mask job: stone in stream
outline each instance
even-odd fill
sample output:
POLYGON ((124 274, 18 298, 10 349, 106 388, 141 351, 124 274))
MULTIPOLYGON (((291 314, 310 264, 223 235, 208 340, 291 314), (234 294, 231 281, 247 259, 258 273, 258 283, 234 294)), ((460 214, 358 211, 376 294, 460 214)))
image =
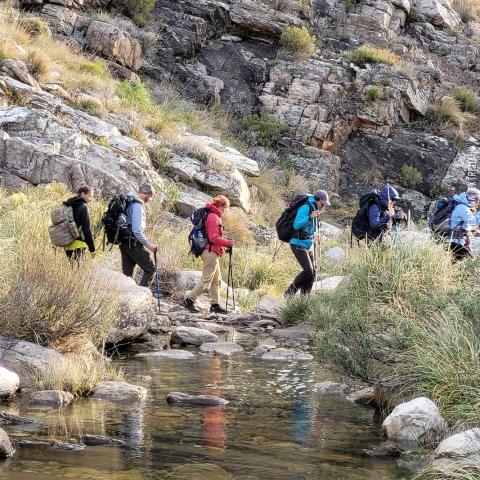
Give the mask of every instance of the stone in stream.
POLYGON ((22 417, 8 412, 0 412, 0 425, 16 425, 33 424, 38 423, 34 420, 26 417, 22 417))
POLYGON ((51 446, 56 449, 60 450, 73 451, 81 451, 86 448, 84 444, 80 444, 64 442, 54 442, 51 446))
POLYGON ((5 368, 0 367, 0 397, 10 397, 18 390, 20 382, 19 376, 15 373, 5 368))
POLYGON ((443 436, 447 430, 448 426, 446 422, 441 415, 437 406, 429 399, 425 397, 420 397, 398 405, 384 421, 382 425, 382 429, 386 435, 388 439, 416 446, 420 446, 438 442, 443 436))
POLYGON ((294 341, 299 343, 306 344, 310 343, 313 337, 315 332, 315 328, 309 325, 298 325, 294 326, 285 328, 277 329, 271 332, 272 337, 278 340, 290 341, 294 341))
POLYGON ((30 408, 59 408, 68 406, 72 401, 74 397, 70 392, 68 392, 57 390, 45 390, 41 391, 34 392, 22 398, 22 404, 30 408))
POLYGON ((125 441, 108 437, 103 436, 87 434, 83 436, 82 440, 85 445, 90 446, 112 445, 119 446, 125 445, 125 441))
POLYGON ((405 450, 395 442, 388 441, 381 444, 368 449, 363 450, 366 456, 377 458, 392 457, 397 457, 401 455, 405 450))
POLYGON ((225 333, 233 330, 233 328, 228 326, 223 325, 216 323, 202 321, 200 322, 196 322, 195 325, 198 328, 204 329, 216 334, 219 333, 225 333))
POLYGON ((215 334, 207 330, 194 327, 190 327, 180 326, 175 329, 172 335, 172 342, 180 344, 187 344, 192 345, 199 346, 205 343, 217 342, 219 338, 215 334))
POLYGON ((347 385, 337 383, 330 381, 326 381, 324 382, 318 383, 314 385, 315 392, 323 395, 343 395, 347 385))
POLYGON ((149 352, 141 353, 134 356, 137 357, 159 357, 177 359, 189 359, 194 358, 197 356, 191 352, 185 350, 175 349, 168 349, 170 350, 165 350, 149 352))
POLYGON ((243 347, 233 342, 217 342, 215 343, 206 343, 200 346, 200 352, 204 354, 224 356, 229 357, 236 353, 243 352, 243 347))
POLYGON ((222 398, 211 395, 192 395, 180 392, 171 392, 166 396, 167 403, 172 404, 178 405, 197 406, 218 406, 225 405, 229 403, 228 401, 222 398))
POLYGON ((297 351, 292 349, 280 348, 276 348, 264 354, 260 357, 262 360, 275 361, 309 361, 313 360, 313 356, 310 354, 301 351, 297 351))
POLYGON ((376 395, 374 387, 368 387, 352 392, 346 398, 350 401, 362 405, 367 405, 376 406, 376 395))
POLYGON ((15 450, 10 439, 5 431, 1 427, 0 429, 0 458, 4 459, 13 456, 15 450))
POLYGON ((92 395, 93 398, 101 399, 121 403, 137 401, 145 399, 147 391, 144 387, 133 385, 125 382, 117 381, 104 381, 95 388, 92 395))
POLYGON ((441 442, 433 454, 434 459, 431 465, 432 469, 446 475, 452 475, 454 471, 464 468, 466 471, 470 468, 477 468, 480 460, 480 428, 473 428, 448 437, 441 442))

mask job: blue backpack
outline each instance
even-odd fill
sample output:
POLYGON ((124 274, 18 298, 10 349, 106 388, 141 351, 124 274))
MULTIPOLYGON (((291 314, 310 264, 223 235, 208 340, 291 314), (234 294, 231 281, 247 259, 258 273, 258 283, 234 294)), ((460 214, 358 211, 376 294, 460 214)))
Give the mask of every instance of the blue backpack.
POLYGON ((194 226, 191 231, 188 238, 190 246, 191 252, 195 257, 199 257, 203 252, 205 248, 209 243, 208 235, 205 228, 205 223, 209 213, 212 213, 212 211, 205 207, 197 209, 189 216, 190 220, 194 226))
POLYGON ((436 202, 434 211, 430 215, 428 219, 428 226, 433 235, 442 238, 448 238, 450 235, 450 223, 453 210, 457 204, 453 198, 454 197, 442 197, 436 202))

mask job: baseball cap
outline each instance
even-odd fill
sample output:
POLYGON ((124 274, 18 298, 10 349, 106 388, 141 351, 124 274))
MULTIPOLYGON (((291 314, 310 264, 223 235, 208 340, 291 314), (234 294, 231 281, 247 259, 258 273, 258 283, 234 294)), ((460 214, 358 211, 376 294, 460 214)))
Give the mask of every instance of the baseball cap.
POLYGON ((324 190, 318 190, 314 195, 314 197, 316 201, 320 201, 323 205, 327 207, 331 205, 329 200, 329 196, 327 192, 324 190))

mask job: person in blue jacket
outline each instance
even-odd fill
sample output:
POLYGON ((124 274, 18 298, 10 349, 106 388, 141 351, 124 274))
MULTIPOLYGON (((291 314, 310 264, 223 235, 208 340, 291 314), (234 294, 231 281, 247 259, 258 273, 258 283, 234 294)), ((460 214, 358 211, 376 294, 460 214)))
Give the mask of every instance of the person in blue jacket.
POLYGON ((315 278, 315 271, 316 269, 314 251, 314 237, 316 230, 319 214, 330 205, 328 193, 323 190, 319 190, 313 195, 309 196, 308 201, 299 208, 294 219, 293 227, 295 231, 295 236, 289 241, 292 252, 303 270, 295 277, 292 283, 285 292, 285 296, 294 295, 299 289, 302 294, 308 294, 312 289, 315 278))
POLYGON ((398 191, 393 186, 386 185, 380 190, 379 197, 379 202, 373 202, 370 206, 368 212, 369 228, 368 239, 373 240, 377 239, 382 240, 383 234, 390 229, 394 220, 400 220, 404 217, 400 218, 395 216, 394 205, 400 198, 398 191))
POLYGON ((476 227, 478 223, 477 218, 474 213, 474 211, 480 203, 480 190, 474 188, 470 188, 465 192, 454 196, 453 199, 456 203, 452 211, 450 222, 450 246, 454 259, 458 261, 470 256, 472 256, 470 246, 470 237, 471 233, 476 227))

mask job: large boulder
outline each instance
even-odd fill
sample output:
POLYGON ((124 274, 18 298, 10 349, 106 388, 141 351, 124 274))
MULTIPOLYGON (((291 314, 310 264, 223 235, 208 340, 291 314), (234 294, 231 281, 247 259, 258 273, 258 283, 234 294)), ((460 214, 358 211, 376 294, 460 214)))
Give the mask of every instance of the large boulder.
POLYGON ((218 342, 218 337, 213 333, 207 330, 194 327, 179 326, 175 329, 172 335, 172 342, 180 344, 183 344, 199 346, 205 343, 218 342))
MULTIPOLYGON (((179 196, 175 199, 174 206, 175 212, 182 217, 187 217, 195 210, 204 206, 212 200, 212 196, 188 186, 180 183, 177 183, 180 189, 179 196)), ((188 223, 188 228, 192 228, 192 225, 188 223)))
POLYGON ((429 399, 425 397, 420 397, 404 403, 397 406, 385 420, 382 425, 382 429, 389 439, 414 446, 419 445, 426 445, 440 440, 447 430, 448 426, 446 422, 441 415, 437 406, 429 399))
POLYGON ((32 393, 22 398, 22 402, 26 407, 33 408, 47 408, 45 409, 64 407, 68 406, 72 401, 74 397, 70 392, 68 392, 57 390, 45 390, 32 393))
POLYGON ((1 427, 0 430, 0 458, 3 459, 7 458, 12 457, 15 452, 15 450, 12 443, 9 438, 6 432, 1 427))
POLYGON ((17 373, 20 379, 20 387, 28 386, 30 382, 30 378, 32 374, 38 374, 43 375, 50 369, 60 370, 65 365, 66 359, 62 355, 55 351, 30 342, 12 339, 0 335, 0 364, 4 367, 17 373))
POLYGON ((58 5, 47 4, 43 6, 41 13, 43 18, 56 33, 68 36, 72 35, 78 16, 76 12, 68 8, 58 5))
POLYGON ((284 328, 274 329, 271 333, 272 338, 282 341, 293 342, 304 344, 309 344, 312 340, 314 336, 315 332, 315 327, 308 325, 298 325, 290 327, 284 328))
POLYGON ((145 399, 147 391, 144 387, 133 385, 125 382, 117 381, 104 381, 97 386, 92 393, 92 397, 94 398, 121 403, 126 403, 134 401, 139 401, 145 399))
POLYGON ((9 397, 13 395, 18 389, 20 384, 20 379, 18 374, 0 366, 0 397, 9 397))
POLYGON ((442 188, 450 193, 455 193, 461 190, 464 190, 473 184, 478 185, 480 181, 480 145, 471 145, 467 148, 459 152, 451 163, 446 174, 441 183, 442 188))
POLYGON ((440 27, 453 29, 461 24, 461 18, 451 5, 449 0, 413 0, 413 12, 416 14, 417 18, 425 18, 433 24, 440 27))
POLYGON ((441 442, 433 454, 434 460, 432 464, 432 469, 446 475, 458 469, 478 466, 480 459, 480 428, 473 428, 450 436, 441 442))
POLYGON ((110 289, 116 290, 121 297, 122 305, 122 310, 121 319, 110 330, 107 337, 107 343, 120 343, 131 342, 146 333, 155 312, 155 301, 149 288, 138 286, 132 278, 126 276, 119 272, 107 269, 97 269, 94 274, 100 286, 106 286, 110 289))
POLYGON ((104 22, 94 20, 90 24, 87 31, 85 39, 87 47, 97 53, 122 65, 135 71, 139 69, 143 63, 142 49, 140 44, 130 33, 122 31, 114 26, 104 22))

